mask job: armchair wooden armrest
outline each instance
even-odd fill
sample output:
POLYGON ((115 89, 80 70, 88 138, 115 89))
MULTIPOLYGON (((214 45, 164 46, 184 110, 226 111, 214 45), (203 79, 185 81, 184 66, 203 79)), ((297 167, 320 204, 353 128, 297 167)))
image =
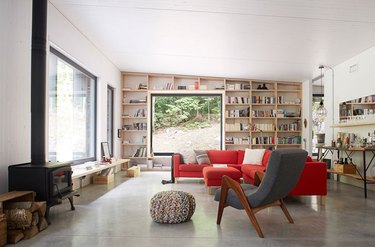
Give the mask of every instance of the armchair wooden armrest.
POLYGON ((264 177, 264 172, 257 171, 255 174, 254 179, 254 184, 255 186, 259 186, 262 181, 264 177))

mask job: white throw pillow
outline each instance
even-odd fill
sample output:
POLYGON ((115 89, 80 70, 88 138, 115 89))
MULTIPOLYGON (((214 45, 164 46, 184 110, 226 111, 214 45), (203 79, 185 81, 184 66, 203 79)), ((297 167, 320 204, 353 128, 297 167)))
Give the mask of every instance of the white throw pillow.
POLYGON ((245 149, 245 153, 243 163, 244 164, 262 165, 262 161, 265 150, 266 149, 245 149))

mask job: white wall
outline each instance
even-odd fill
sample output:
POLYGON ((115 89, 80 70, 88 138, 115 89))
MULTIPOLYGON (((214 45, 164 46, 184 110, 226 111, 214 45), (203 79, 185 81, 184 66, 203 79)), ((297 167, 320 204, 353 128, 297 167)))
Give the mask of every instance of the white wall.
MULTIPOLYGON (((330 70, 325 71, 325 104, 328 111, 328 114, 326 122, 326 144, 330 144, 332 138, 336 138, 336 132, 339 131, 353 133, 357 134, 363 137, 367 136, 367 133, 375 131, 375 122, 374 125, 346 128, 329 128, 332 124, 332 117, 335 117, 333 122, 337 123, 339 114, 339 103, 345 101, 350 100, 369 95, 375 94, 375 47, 373 47, 334 67, 334 87, 332 91, 332 74, 330 70), (352 73, 350 73, 349 67, 355 64, 358 64, 358 70, 352 73), (332 115, 332 101, 334 105, 334 112, 332 115)), ((362 171, 362 158, 360 153, 355 155, 353 162, 360 165, 358 168, 362 171)), ((362 187, 362 182, 342 177, 342 181, 357 185, 362 187)), ((373 164, 369 169, 368 176, 375 176, 375 165, 373 164)), ((371 190, 375 189, 374 185, 369 185, 371 190)), ((369 160, 370 156, 366 159, 369 160)))
MULTIPOLYGON (((107 124, 107 86, 108 84, 115 88, 115 106, 114 113, 115 117, 114 124, 115 129, 120 128, 121 107, 121 74, 117 67, 115 66, 78 30, 51 4, 49 2, 48 9, 48 39, 54 47, 58 49, 70 58, 92 73, 97 76, 98 94, 98 98, 97 111, 98 115, 97 122, 97 157, 100 158, 100 142, 107 141, 107 132, 106 128, 107 124)), ((113 153, 115 157, 120 155, 120 141, 115 135, 114 140, 115 140, 113 153)))
MULTIPOLYGON (((6 192, 8 188, 8 165, 30 162, 31 158, 31 142, 30 89, 31 67, 32 1, 28 0, 0 0, 0 7, 0 94, 0 118, 0 193, 6 192)), ((100 153, 100 141, 107 141, 106 124, 106 117, 107 83, 115 88, 115 129, 120 128, 121 80, 120 71, 88 40, 49 3, 48 10, 48 39, 63 52, 83 67, 98 77, 98 126, 97 138, 98 144, 97 149, 98 158, 100 153)), ((120 141, 115 136, 114 156, 120 156, 120 141)))
POLYGON ((32 1, 28 0, 1 0, 0 3, 0 104, 0 193, 8 191, 8 166, 13 164, 30 162, 31 156, 30 144, 31 140, 30 123, 31 125, 30 110, 30 88, 31 66, 31 11, 32 1))

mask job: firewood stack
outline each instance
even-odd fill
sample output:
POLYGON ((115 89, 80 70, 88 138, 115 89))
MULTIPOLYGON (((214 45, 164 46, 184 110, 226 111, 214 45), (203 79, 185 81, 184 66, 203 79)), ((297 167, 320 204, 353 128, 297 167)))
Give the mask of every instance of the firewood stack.
POLYGON ((48 223, 45 217, 46 209, 46 202, 34 202, 29 201, 25 202, 7 202, 4 206, 3 213, 5 214, 7 227, 7 244, 14 244, 23 239, 29 239, 31 238, 48 227, 48 223))

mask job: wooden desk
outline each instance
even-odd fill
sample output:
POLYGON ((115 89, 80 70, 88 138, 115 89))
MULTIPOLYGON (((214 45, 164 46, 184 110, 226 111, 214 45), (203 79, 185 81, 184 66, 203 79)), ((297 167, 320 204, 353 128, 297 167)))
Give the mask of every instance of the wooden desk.
POLYGON ((351 177, 362 180, 363 181, 364 189, 364 195, 366 199, 367 197, 367 184, 369 183, 373 183, 374 179, 367 176, 367 172, 369 168, 374 160, 375 156, 375 148, 349 148, 347 149, 343 148, 329 147, 326 146, 322 147, 318 147, 318 161, 320 161, 324 158, 325 158, 328 153, 331 153, 333 156, 335 151, 340 155, 340 152, 343 152, 346 156, 347 158, 351 158, 354 152, 362 152, 362 157, 363 175, 357 170, 358 175, 356 174, 348 174, 336 172, 332 170, 328 170, 328 172, 349 177, 351 177), (367 164, 366 159, 366 153, 370 153, 372 156, 369 162, 367 164))
MULTIPOLYGON (((72 166, 72 172, 73 170, 72 176, 72 180, 75 179, 79 179, 82 181, 83 178, 88 175, 94 174, 106 169, 112 168, 118 165, 121 165, 121 170, 126 170, 129 166, 130 159, 120 159, 118 160, 104 165, 102 164, 94 164, 94 162, 90 162, 87 164, 72 166)), ((82 184, 80 184, 80 189, 82 186, 82 184)))

